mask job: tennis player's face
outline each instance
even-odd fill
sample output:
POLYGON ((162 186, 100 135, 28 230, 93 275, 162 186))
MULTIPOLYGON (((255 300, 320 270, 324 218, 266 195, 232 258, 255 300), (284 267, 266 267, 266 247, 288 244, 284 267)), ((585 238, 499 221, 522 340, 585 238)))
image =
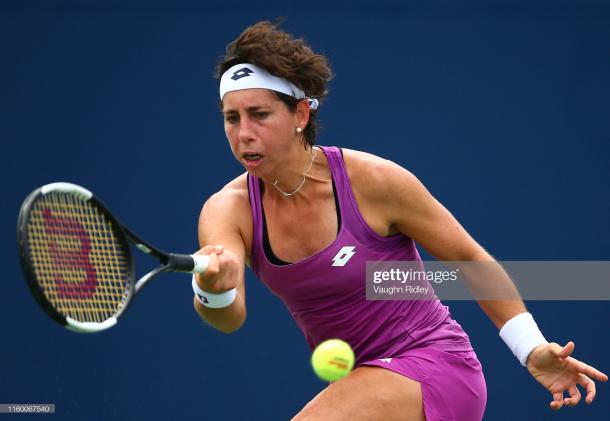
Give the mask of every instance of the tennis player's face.
POLYGON ((238 161, 250 172, 257 177, 265 178, 265 175, 271 174, 294 152, 295 148, 302 148, 295 134, 295 127, 302 127, 300 123, 303 117, 299 111, 293 113, 288 108, 274 93, 266 89, 246 89, 227 93, 224 97, 222 111, 224 118, 224 128, 233 153, 238 161))

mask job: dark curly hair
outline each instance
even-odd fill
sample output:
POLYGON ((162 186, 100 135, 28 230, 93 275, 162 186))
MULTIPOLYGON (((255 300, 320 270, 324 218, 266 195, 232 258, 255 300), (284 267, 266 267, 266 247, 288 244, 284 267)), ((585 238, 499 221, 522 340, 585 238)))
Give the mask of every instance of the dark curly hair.
MULTIPOLYGON (((297 38, 282 30, 277 25, 267 21, 262 21, 245 29, 238 38, 228 44, 226 48, 226 54, 220 59, 216 69, 215 78, 219 80, 225 71, 236 64, 245 63, 250 63, 263 68, 275 76, 286 79, 304 91, 307 97, 316 98, 321 103, 327 93, 327 83, 333 76, 329 63, 325 56, 316 53, 307 45, 303 39, 297 38)), ((304 139, 304 146, 314 146, 318 128, 316 121, 318 110, 311 110, 309 122, 303 131, 304 139)), ((274 92, 280 100, 284 102, 293 113, 299 101, 293 97, 279 92, 274 92)))

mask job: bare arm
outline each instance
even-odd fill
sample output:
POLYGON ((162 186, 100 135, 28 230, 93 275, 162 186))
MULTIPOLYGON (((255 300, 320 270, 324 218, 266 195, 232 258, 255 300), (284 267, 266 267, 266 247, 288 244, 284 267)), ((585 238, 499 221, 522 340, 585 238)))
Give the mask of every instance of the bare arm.
MULTIPOLYGON (((466 274, 466 281, 471 290, 480 291, 486 288, 485 283, 493 282, 493 288, 502 290, 515 299, 499 300, 479 300, 478 304, 499 330, 513 317, 526 311, 525 305, 519 297, 513 282, 502 268, 466 231, 449 212, 432 196, 415 176, 399 166, 376 157, 364 158, 367 178, 370 203, 382 203, 383 205, 375 208, 392 227, 410 237, 423 246, 428 252, 441 261, 469 261, 492 262, 485 271, 484 276, 477 270, 466 274)), ((570 342, 564 348, 556 343, 538 345, 528 354, 527 365, 529 373, 553 395, 550 407, 556 410, 565 405, 574 406, 581 400, 581 394, 575 385, 581 385, 587 391, 586 402, 591 403, 597 394, 594 380, 606 382, 609 377, 595 368, 572 357, 574 343, 570 342), (570 398, 564 398, 564 392, 569 392, 570 398)))
MULTIPOLYGON (((500 291, 511 299, 493 300, 477 300, 480 306, 499 330, 515 316, 526 311, 525 306, 509 276, 495 260, 466 231, 456 220, 451 213, 432 196, 414 175, 396 164, 371 155, 360 153, 349 153, 354 158, 349 178, 366 187, 365 199, 362 204, 369 207, 372 215, 381 215, 379 227, 389 227, 388 232, 400 231, 420 244, 437 259, 444 261, 490 262, 483 273, 477 270, 471 270, 464 274, 470 290, 485 291, 492 279, 492 289, 500 291)), ((556 410, 565 405, 572 406, 577 405, 582 396, 576 385, 581 385, 587 392, 586 402, 591 403, 595 397, 596 391, 595 380, 604 382, 608 380, 608 376, 595 368, 572 357, 574 343, 570 342, 563 347, 554 342, 539 345, 529 352, 527 359, 527 367, 530 374, 552 394, 551 408, 556 410), (570 394, 570 398, 564 398, 565 391, 570 394)))
POLYGON ((230 306, 223 308, 209 308, 204 306, 195 297, 194 304, 196 312, 208 323, 217 329, 225 333, 230 333, 240 328, 245 321, 246 313, 244 275, 245 269, 246 249, 240 231, 240 218, 243 218, 244 207, 239 192, 229 187, 225 188, 211 197, 204 205, 200 216, 198 233, 201 250, 197 253, 210 255, 209 269, 202 275, 197 275, 197 282, 200 288, 211 293, 220 293, 225 292, 233 288, 237 288, 237 296, 235 300, 230 306))
POLYGON ((484 277, 467 268, 464 274, 469 288, 473 291, 482 291, 489 286, 489 279, 493 280, 494 291, 506 291, 506 296, 516 299, 498 300, 479 300, 478 304, 493 323, 499 329, 509 320, 516 315, 526 311, 525 305, 519 296, 514 284, 506 272, 484 248, 476 242, 445 207, 435 199, 417 178, 412 173, 392 162, 370 155, 366 155, 361 158, 367 161, 367 183, 373 182, 376 187, 367 189, 375 196, 369 199, 375 202, 383 204, 383 209, 378 210, 392 227, 411 238, 439 261, 469 261, 492 262, 486 268, 484 277))

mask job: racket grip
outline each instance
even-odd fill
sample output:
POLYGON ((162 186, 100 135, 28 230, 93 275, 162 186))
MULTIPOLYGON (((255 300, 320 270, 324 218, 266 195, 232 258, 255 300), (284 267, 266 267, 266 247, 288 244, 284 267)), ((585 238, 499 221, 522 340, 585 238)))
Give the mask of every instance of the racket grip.
POLYGON ((193 273, 203 273, 207 270, 209 262, 209 256, 207 255, 191 255, 192 259, 193 259, 194 265, 192 272, 193 273))
POLYGON ((209 256, 205 255, 193 255, 173 254, 169 255, 170 264, 172 268, 171 270, 176 271, 194 273, 202 273, 206 271, 208 266, 209 260, 209 256))

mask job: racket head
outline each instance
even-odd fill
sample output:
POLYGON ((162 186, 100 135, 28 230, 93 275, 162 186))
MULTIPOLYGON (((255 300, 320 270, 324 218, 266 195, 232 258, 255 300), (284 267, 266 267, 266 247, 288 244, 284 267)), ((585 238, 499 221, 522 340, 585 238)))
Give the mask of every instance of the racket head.
POLYGON ((35 299, 49 316, 69 329, 78 332, 97 332, 113 326, 127 307, 135 293, 135 275, 133 258, 125 232, 122 226, 100 201, 88 190, 72 183, 52 183, 36 189, 25 199, 20 210, 17 228, 17 237, 22 268, 29 287, 35 299))

